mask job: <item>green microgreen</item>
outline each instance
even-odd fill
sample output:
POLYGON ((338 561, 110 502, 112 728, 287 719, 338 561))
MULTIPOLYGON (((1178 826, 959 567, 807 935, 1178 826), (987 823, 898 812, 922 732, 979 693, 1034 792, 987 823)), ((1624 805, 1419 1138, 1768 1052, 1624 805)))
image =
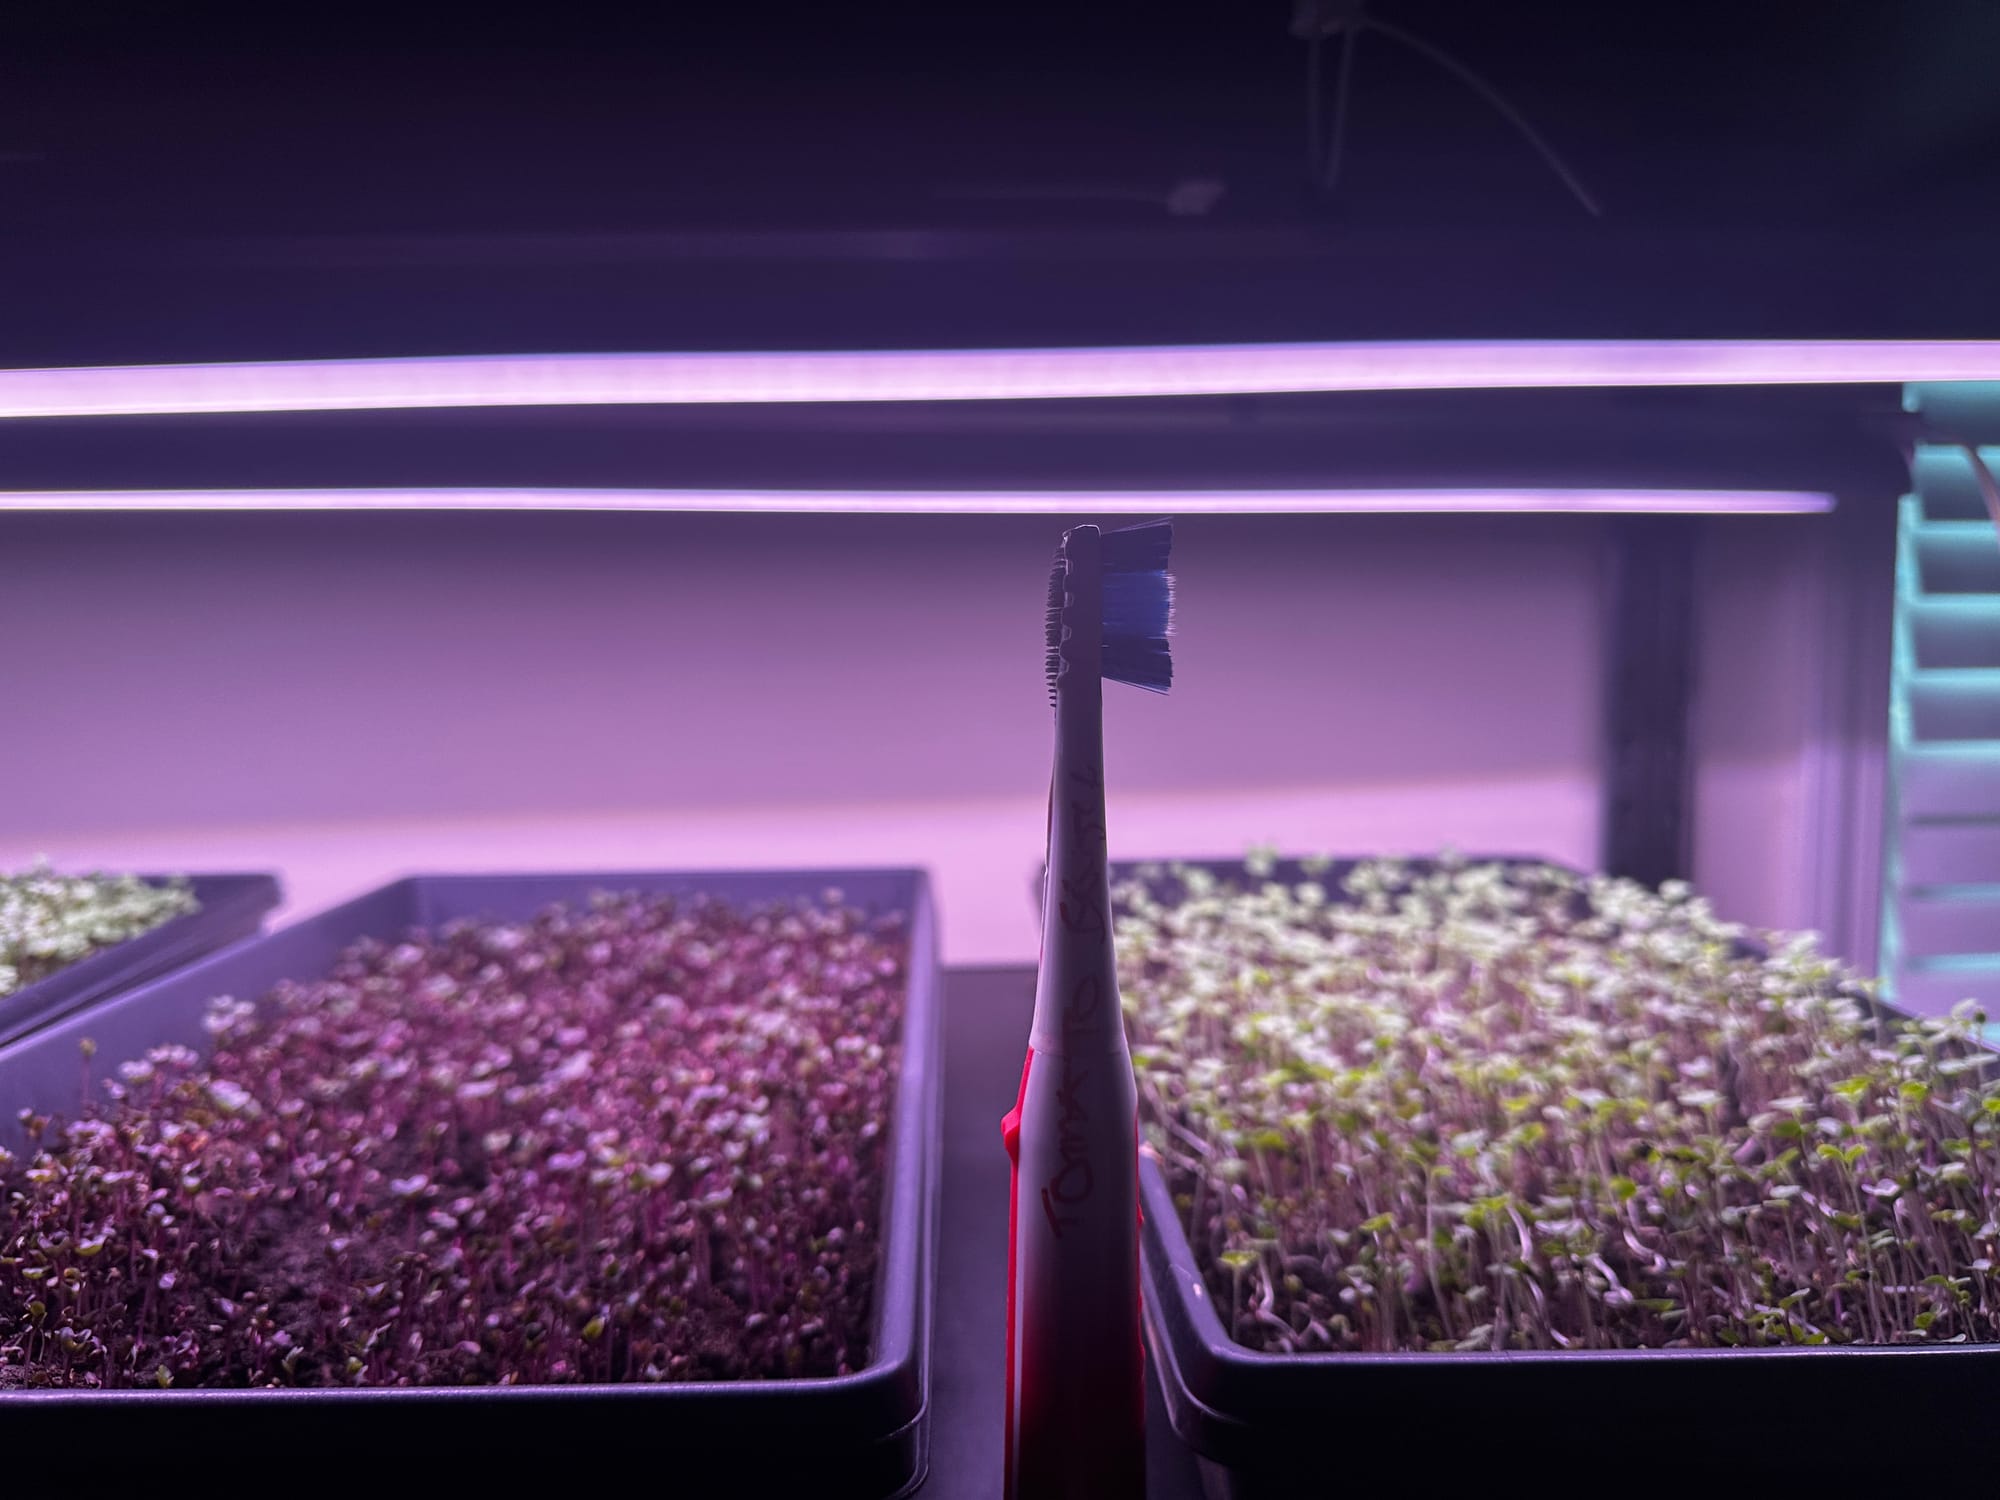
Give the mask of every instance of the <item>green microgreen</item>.
POLYGON ((1280 881, 1268 854, 1235 879, 1184 866, 1144 869, 1117 889, 1120 976, 1149 1146, 1162 1164, 1209 1287, 1239 1341, 1275 1352, 1948 1343, 2000 1341, 2000 1079, 1977 1043, 1986 1017, 1969 1002, 1948 1015, 1886 1025, 1869 989, 1804 936, 1754 935, 1721 920, 1681 882, 1658 890, 1535 864, 1363 861, 1331 888, 1307 870, 1280 881))

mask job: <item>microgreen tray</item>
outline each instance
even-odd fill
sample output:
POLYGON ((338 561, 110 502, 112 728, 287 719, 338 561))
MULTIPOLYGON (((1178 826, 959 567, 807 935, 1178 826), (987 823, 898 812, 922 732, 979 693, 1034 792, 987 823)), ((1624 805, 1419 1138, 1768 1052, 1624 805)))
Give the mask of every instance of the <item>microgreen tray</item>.
POLYGON ((582 903, 593 892, 701 895, 738 907, 813 899, 836 887, 847 907, 905 917, 908 946, 898 1074, 887 1141, 869 1363, 847 1376, 673 1383, 225 1390, 0 1390, 0 1437, 33 1493, 79 1478, 95 1484, 161 1474, 195 1454, 261 1489, 414 1493, 441 1483, 508 1495, 557 1482, 569 1487, 639 1486, 667 1493, 738 1493, 889 1497, 919 1486, 928 1464, 931 1304, 936 1242, 940 1019, 936 921, 927 877, 917 870, 440 876, 409 877, 175 975, 67 1017, 36 1035, 0 1049, 0 1143, 20 1150, 17 1110, 74 1114, 80 1102, 80 1054, 87 1039, 105 1064, 169 1043, 205 1050, 204 1019, 217 996, 253 999, 283 980, 316 979, 359 937, 389 940, 463 918, 517 923, 558 902, 582 903))
MULTIPOLYGON (((2000 1344, 1983 1344, 1376 1353, 1268 1353, 1238 1343, 1227 1332, 1181 1222, 1181 1214, 1159 1162, 1147 1151, 1141 1160, 1142 1265, 1147 1343, 1173 1432, 1197 1455, 1210 1497, 1306 1496, 1357 1486, 1374 1495, 1458 1494, 1513 1481, 1605 1484, 1625 1494, 1728 1492, 1752 1477, 1810 1483, 1898 1481, 1990 1483, 1995 1459, 1978 1434, 1979 1414, 2000 1403, 2000 1344)), ((1142 878, 1155 898, 1171 904, 1183 891, 1163 870, 1169 864, 1197 867, 1239 886, 1316 880, 1337 901, 1352 859, 1308 871, 1289 860, 1252 876, 1241 861, 1186 860, 1115 866, 1113 884, 1142 878)), ((1910 1020, 1884 1005, 1878 1019, 1894 1027, 1910 1020)), ((1546 862, 1469 857, 1468 864, 1546 862)))
MULTIPOLYGON (((280 886, 270 874, 207 874, 187 878, 198 907, 136 936, 88 956, 0 998, 0 1044, 14 1041, 77 1010, 129 990, 259 932, 267 913, 280 902, 280 886)), ((163 882, 167 876, 143 876, 148 882, 163 882)))

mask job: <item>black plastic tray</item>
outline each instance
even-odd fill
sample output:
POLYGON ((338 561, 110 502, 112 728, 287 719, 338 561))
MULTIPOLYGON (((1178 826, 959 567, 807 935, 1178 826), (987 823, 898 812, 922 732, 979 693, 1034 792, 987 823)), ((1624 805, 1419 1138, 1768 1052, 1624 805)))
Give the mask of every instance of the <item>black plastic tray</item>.
POLYGON ((358 936, 387 938, 461 917, 521 920, 551 904, 601 890, 705 894, 740 905, 815 896, 833 886, 860 909, 908 914, 910 949, 895 1116, 891 1125, 871 1363, 849 1377, 650 1385, 383 1389, 0 1392, 0 1444, 9 1455, 10 1480, 29 1487, 161 1477, 185 1461, 236 1475, 258 1487, 406 1494, 441 1482, 503 1496, 554 1483, 579 1489, 636 1486, 665 1493, 806 1494, 879 1498, 906 1494, 921 1484, 928 1463, 930 1332, 936 1243, 940 1020, 936 922, 927 875, 918 870, 434 876, 405 878, 321 915, 61 1021, 0 1051, 0 1143, 19 1145, 17 1110, 75 1112, 80 1100, 79 1045, 88 1037, 110 1063, 167 1042, 205 1047, 202 1019, 214 996, 262 996, 280 979, 316 977, 358 936))
MULTIPOLYGON (((198 909, 173 918, 144 933, 86 957, 0 999, 0 1044, 11 1042, 74 1011, 160 977, 228 945, 256 934, 281 897, 278 880, 270 874, 200 874, 188 877, 198 909)), ((162 883, 168 876, 147 875, 139 878, 162 883)))
MULTIPOLYGON (((2000 1345, 1786 1349, 1283 1355, 1254 1351, 1230 1339, 1209 1296, 1164 1175, 1151 1155, 1141 1154, 1142 1280, 1148 1345, 1173 1431, 1197 1454, 1211 1496, 1319 1496, 1362 1484, 1373 1495, 1461 1495, 1508 1476, 1526 1488, 1599 1486, 1620 1495, 1733 1490, 1749 1476, 1852 1483, 1864 1477, 1991 1482, 2000 1463, 1970 1425, 2000 1405, 2000 1345)), ((1240 860, 1175 862, 1255 884, 1240 860)), ((1341 878, 1357 861, 1341 860, 1315 876, 1339 900, 1341 878)), ((1289 883, 1303 878, 1297 861, 1281 861, 1265 879, 1289 883)), ((1523 863, 1516 858, 1467 856, 1469 863, 1523 863)), ((1140 865, 1115 866, 1114 881, 1135 876, 1140 865)))

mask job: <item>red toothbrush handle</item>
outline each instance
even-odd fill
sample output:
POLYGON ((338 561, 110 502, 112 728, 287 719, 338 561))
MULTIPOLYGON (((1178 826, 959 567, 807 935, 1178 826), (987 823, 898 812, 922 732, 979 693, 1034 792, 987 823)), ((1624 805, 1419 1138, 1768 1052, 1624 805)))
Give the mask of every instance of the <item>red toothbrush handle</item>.
POLYGON ((1139 1298, 1135 1096, 1125 1055, 1063 1056, 1029 1050, 1015 1107, 1003 1121, 1003 1138, 1013 1163, 1010 1199, 1005 1493, 1012 1500, 1143 1500, 1145 1381, 1139 1298))
POLYGON ((1033 1053, 1031 1049, 1026 1056, 1014 1106, 1002 1119, 1002 1141, 1010 1159, 1010 1184, 1006 1313, 1005 1420, 1005 1485, 1003 1493, 1010 1500, 1016 1493, 1015 1468, 1016 1436, 1016 1282, 1018 1267, 1018 1223, 1020 1178, 1019 1141, 1021 1113, 1026 1100, 1029 1074, 1033 1063, 1033 1053))

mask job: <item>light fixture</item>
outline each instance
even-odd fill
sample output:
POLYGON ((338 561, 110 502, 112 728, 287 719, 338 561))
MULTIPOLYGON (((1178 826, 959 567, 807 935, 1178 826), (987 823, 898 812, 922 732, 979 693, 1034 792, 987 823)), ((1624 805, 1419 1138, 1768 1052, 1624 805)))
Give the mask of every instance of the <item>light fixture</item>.
POLYGON ((982 491, 435 488, 431 489, 329 489, 37 491, 0 492, 0 511, 532 511, 832 514, 1070 514, 1141 515, 1376 513, 1789 514, 1829 511, 1835 502, 1827 493, 1776 490, 1570 489, 1556 488, 1172 491, 982 491))
POLYGON ((1951 382, 2000 378, 2000 341, 1675 341, 1667 342, 1496 342, 1284 344, 1005 350, 521 355, 0 370, 0 418, 589 405, 1018 400, 1464 389, 1951 382))

